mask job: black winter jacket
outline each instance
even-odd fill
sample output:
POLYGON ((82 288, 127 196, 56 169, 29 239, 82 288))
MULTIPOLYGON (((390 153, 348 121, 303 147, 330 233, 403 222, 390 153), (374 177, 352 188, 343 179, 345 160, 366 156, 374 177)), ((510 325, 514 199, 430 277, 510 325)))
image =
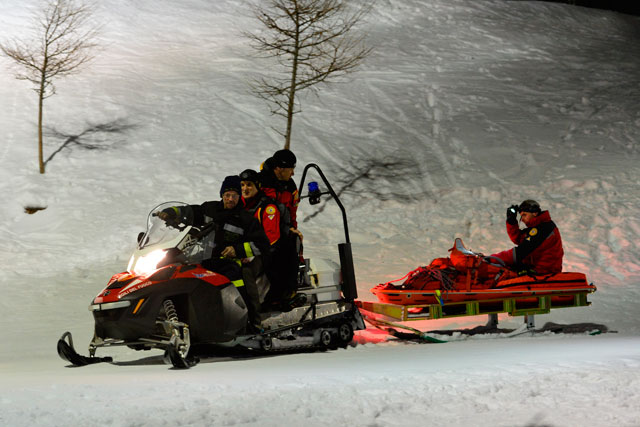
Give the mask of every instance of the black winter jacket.
POLYGON ((193 225, 201 226, 215 222, 214 230, 215 234, 214 239, 213 258, 219 257, 225 247, 230 246, 234 248, 237 258, 247 258, 260 255, 268 256, 270 248, 270 244, 260 223, 249 213, 244 210, 240 203, 233 209, 224 209, 223 201, 210 201, 199 205, 190 205, 193 215, 193 225))

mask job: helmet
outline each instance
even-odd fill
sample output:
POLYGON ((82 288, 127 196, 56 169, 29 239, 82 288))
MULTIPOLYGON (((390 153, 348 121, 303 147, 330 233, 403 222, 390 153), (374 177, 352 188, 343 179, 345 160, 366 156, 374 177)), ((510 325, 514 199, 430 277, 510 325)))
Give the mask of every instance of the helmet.
POLYGON ((538 202, 534 200, 529 199, 524 201, 519 205, 518 211, 521 212, 539 213, 542 211, 538 202))

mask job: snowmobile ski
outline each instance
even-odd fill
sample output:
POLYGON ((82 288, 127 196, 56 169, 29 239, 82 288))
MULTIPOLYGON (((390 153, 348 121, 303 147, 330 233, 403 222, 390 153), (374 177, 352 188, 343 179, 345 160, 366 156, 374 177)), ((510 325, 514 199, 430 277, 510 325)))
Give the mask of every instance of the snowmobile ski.
POLYGON ((57 350, 60 357, 65 360, 76 366, 85 366, 91 364, 106 362, 111 362, 114 360, 110 357, 106 357, 84 356, 77 353, 74 347, 71 333, 67 331, 62 335, 57 344, 57 350))
POLYGON ((172 366, 177 369, 188 369, 194 366, 200 362, 200 358, 190 355, 183 357, 175 346, 170 345, 166 349, 163 358, 164 363, 172 366))

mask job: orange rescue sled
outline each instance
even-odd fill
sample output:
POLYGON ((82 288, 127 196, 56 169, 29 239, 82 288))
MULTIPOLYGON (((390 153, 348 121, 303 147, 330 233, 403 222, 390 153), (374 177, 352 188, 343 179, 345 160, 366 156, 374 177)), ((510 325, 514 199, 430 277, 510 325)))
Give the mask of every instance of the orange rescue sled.
POLYGON ((520 301, 527 297, 551 296, 551 303, 560 304, 571 301, 575 295, 594 292, 597 288, 592 284, 588 283, 585 274, 576 272, 564 272, 548 275, 535 275, 519 276, 514 272, 505 267, 500 259, 485 256, 466 249, 461 239, 456 238, 449 257, 435 259, 427 267, 419 267, 398 280, 378 285, 371 290, 381 302, 398 305, 419 305, 452 303, 470 301, 500 300, 517 297, 520 301), (392 284, 404 279, 401 285, 392 284))

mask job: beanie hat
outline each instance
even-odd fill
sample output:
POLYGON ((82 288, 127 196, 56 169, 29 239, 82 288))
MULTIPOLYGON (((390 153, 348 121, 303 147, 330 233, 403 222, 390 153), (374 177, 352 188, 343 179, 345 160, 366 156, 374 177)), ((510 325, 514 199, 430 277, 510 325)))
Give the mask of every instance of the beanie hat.
POLYGON ((260 186, 260 181, 258 172, 254 170, 250 169, 247 169, 242 172, 241 172, 239 176, 241 181, 246 181, 253 182, 258 189, 260 186))
POLYGON ((225 192, 230 191, 234 191, 241 195, 241 184, 240 177, 236 175, 231 175, 233 176, 228 176, 224 178, 224 180, 220 189, 220 196, 222 197, 225 192))
POLYGON ((519 209, 518 210, 519 212, 540 213, 541 209, 539 203, 534 200, 529 199, 524 201, 519 205, 519 209))
POLYGON ((272 155, 273 161, 273 167, 290 168, 295 168, 296 164, 296 157, 293 152, 287 149, 283 149, 275 152, 273 156, 272 155))

